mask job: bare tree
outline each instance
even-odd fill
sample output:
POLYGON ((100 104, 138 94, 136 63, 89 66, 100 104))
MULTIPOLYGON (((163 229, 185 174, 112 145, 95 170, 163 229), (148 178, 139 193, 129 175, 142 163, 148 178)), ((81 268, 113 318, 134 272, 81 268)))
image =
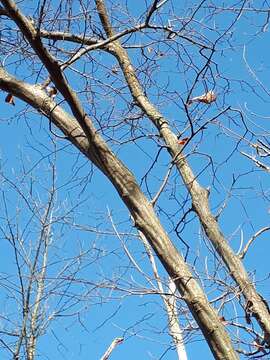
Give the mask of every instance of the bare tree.
MULTIPOLYGON (((219 6, 203 1, 199 4, 191 1, 186 7, 175 1, 153 0, 137 6, 100 0, 71 3, 63 0, 58 7, 49 1, 41 1, 32 12, 27 7, 27 2, 17 5, 11 0, 1 0, 0 12, 2 28, 1 49, 0 88, 6 92, 6 104, 17 108, 17 97, 32 108, 35 113, 47 118, 51 135, 61 143, 70 143, 108 179, 129 211, 130 219, 145 247, 157 286, 157 292, 162 296, 168 316, 168 327, 180 359, 186 357, 182 335, 197 328, 188 316, 183 330, 179 325, 176 299, 185 303, 216 359, 238 359, 239 353, 249 356, 268 356, 270 344, 270 313, 266 299, 256 290, 255 281, 246 270, 242 261, 255 239, 270 229, 267 225, 255 231, 253 224, 249 241, 241 242, 239 250, 223 233, 220 220, 233 200, 242 180, 250 171, 235 172, 235 167, 247 157, 258 167, 268 171, 268 166, 245 151, 244 147, 253 147, 260 156, 268 156, 267 126, 264 130, 264 138, 255 144, 253 138, 260 136, 246 109, 231 105, 230 92, 241 89, 261 98, 260 90, 269 95, 266 88, 248 63, 244 51, 243 62, 253 80, 239 79, 227 70, 224 55, 241 46, 243 30, 236 30, 261 22, 256 31, 263 35, 267 29, 269 9, 263 4, 257 8, 247 1, 219 6), (198 264, 204 255, 196 255, 198 238, 202 239, 211 263, 198 264), (160 277, 152 252, 156 255, 168 274, 168 286, 160 277), (225 184, 221 169, 227 174, 226 164, 230 164, 231 185, 225 184), (201 230, 194 240, 195 228, 201 230), (228 139, 232 142, 226 148, 224 144, 228 139), (219 158, 217 151, 224 152, 219 158)), ((109 215, 114 233, 121 243, 127 257, 139 273, 143 272, 126 245, 109 215)), ((27 337, 26 352, 29 359, 34 357, 36 323, 34 321, 27 337)), ((42 266, 39 272, 35 304, 39 303, 44 288, 42 266)), ((49 230, 47 209, 40 220, 45 223, 41 237, 44 244, 49 230)), ((31 122, 32 116, 27 106, 22 112, 31 122)), ((21 325, 21 339, 25 339, 25 325, 21 325)), ((34 319, 39 310, 37 304, 33 309, 34 319)))

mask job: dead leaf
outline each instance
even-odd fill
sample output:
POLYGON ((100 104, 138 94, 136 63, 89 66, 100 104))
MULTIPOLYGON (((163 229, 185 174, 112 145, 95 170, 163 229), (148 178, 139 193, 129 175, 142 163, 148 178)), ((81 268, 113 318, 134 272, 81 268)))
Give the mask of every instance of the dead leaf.
POLYGON ((192 104, 194 102, 199 102, 207 104, 210 104, 216 100, 217 96, 214 92, 215 91, 211 90, 206 93, 200 96, 195 97, 189 100, 187 103, 188 106, 192 104))
POLYGON ((185 145, 189 139, 190 138, 186 137, 178 140, 178 144, 183 145, 185 145))

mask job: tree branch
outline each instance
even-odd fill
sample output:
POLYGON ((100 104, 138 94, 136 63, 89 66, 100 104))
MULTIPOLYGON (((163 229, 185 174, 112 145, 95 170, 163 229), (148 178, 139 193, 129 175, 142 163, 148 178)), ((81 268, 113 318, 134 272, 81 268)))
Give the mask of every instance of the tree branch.
POLYGON ((70 117, 66 112, 54 103, 40 87, 27 84, 14 78, 5 72, 3 68, 0 68, 0 89, 11 92, 37 109, 47 116, 89 160, 99 167, 112 183, 130 212, 137 229, 142 232, 154 250, 170 277, 174 280, 178 290, 187 304, 203 333, 214 355, 219 359, 236 360, 238 358, 232 346, 229 336, 216 313, 209 303, 204 293, 183 259, 169 238, 153 209, 152 204, 149 202, 141 191, 133 175, 115 155, 108 147, 94 127, 88 117, 89 127, 92 136, 90 145, 84 133, 74 118, 70 117))
POLYGON ((241 259, 243 259, 245 256, 250 247, 255 239, 259 236, 266 231, 270 230, 270 227, 268 226, 266 227, 265 227, 256 232, 248 241, 244 248, 238 256, 241 259))
POLYGON ((109 347, 101 358, 100 360, 107 360, 110 356, 113 350, 120 344, 125 340, 122 338, 115 338, 112 342, 109 347))
MULTIPOLYGON (((226 240, 220 229, 217 221, 210 208, 207 190, 200 186, 193 172, 186 159, 181 152, 181 147, 179 146, 177 137, 170 128, 168 122, 149 100, 142 89, 134 68, 130 60, 127 52, 117 40, 112 44, 113 52, 122 70, 128 86, 135 102, 148 117, 156 127, 166 144, 166 147, 174 161, 186 187, 190 194, 192 199, 192 206, 198 217, 207 236, 213 245, 215 249, 227 267, 230 274, 240 288, 247 302, 252 301, 253 305, 252 314, 257 320, 265 335, 266 342, 270 345, 270 314, 266 306, 257 292, 244 267, 240 259, 233 251, 226 240)), ((96 0, 101 21, 108 36, 113 35, 103 0, 96 0)))

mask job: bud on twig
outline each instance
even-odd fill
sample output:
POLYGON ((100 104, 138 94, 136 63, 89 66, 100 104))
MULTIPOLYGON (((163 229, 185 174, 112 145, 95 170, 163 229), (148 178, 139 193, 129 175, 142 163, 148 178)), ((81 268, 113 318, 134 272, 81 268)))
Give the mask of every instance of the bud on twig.
POLYGON ((48 96, 52 98, 52 99, 56 96, 57 92, 56 86, 55 88, 54 86, 52 87, 47 86, 46 89, 48 96))
POLYGON ((15 106, 15 104, 13 96, 10 92, 6 97, 5 100, 5 102, 11 105, 15 106))

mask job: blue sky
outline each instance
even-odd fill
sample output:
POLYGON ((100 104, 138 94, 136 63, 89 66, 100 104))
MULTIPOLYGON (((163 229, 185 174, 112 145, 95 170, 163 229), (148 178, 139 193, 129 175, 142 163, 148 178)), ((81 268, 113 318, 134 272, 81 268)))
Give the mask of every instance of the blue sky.
MULTIPOLYGON (((111 184, 70 145, 52 134, 47 120, 28 108, 18 99, 14 108, 4 102, 6 94, 2 92, 0 98, 2 106, 0 120, 1 134, 0 153, 2 197, 1 204, 1 227, 7 229, 4 218, 4 194, 11 222, 23 241, 24 249, 28 251, 35 245, 40 232, 39 216, 28 209, 36 206, 42 215, 52 184, 52 164, 55 163, 55 185, 57 189, 54 201, 52 235, 46 289, 49 300, 44 302, 47 317, 56 312, 44 335, 40 339, 37 351, 41 359, 90 359, 98 359, 115 337, 124 337, 124 341, 112 354, 111 359, 157 359, 176 360, 167 332, 167 321, 161 300, 157 294, 142 295, 143 291, 151 289, 150 282, 133 267, 122 246, 122 240, 142 269, 152 277, 145 250, 138 238, 128 214, 111 184), (121 235, 121 242, 113 230, 114 224, 121 235), (19 196, 14 185, 22 190, 19 196)), ((214 212, 218 212, 224 201, 228 200, 219 220, 221 228, 234 250, 238 251, 242 237, 245 243, 258 229, 269 225, 269 174, 256 168, 252 162, 242 155, 241 151, 254 155, 254 150, 250 145, 260 139, 267 142, 270 128, 268 115, 269 101, 268 28, 264 27, 266 15, 247 13, 232 27, 233 34, 219 43, 213 58, 218 67, 197 82, 192 96, 200 95, 207 85, 218 93, 217 102, 209 107, 195 105, 189 109, 196 128, 212 119, 225 108, 230 107, 229 111, 209 123, 204 131, 198 133, 186 147, 185 152, 201 184, 211 189, 210 200, 214 212), (243 118, 238 115, 242 110, 243 118)), ((91 75, 87 92, 81 91, 86 84, 74 71, 67 71, 67 77, 78 92, 83 104, 113 149, 134 174, 148 196, 153 196, 157 191, 170 165, 170 158, 163 148, 153 169, 147 174, 162 145, 156 131, 147 119, 130 120, 128 116, 140 113, 137 108, 129 108, 131 99, 119 71, 115 74, 110 72, 116 61, 101 51, 89 55, 86 71, 91 75), (137 141, 126 142, 133 136, 141 137, 137 141)), ((130 47, 129 53, 149 97, 168 118, 173 130, 178 134, 188 125, 183 103, 195 78, 195 65, 201 67, 204 59, 193 45, 175 47, 157 43, 158 34, 148 34, 144 36, 134 35, 127 44, 149 43, 150 73, 145 73, 146 66, 139 50, 130 47), (188 63, 190 57, 194 63, 194 69, 188 63)), ((221 276, 231 285, 218 260, 209 251, 210 245, 205 239, 197 221, 192 213, 186 216, 186 224, 182 227, 180 236, 189 246, 188 263, 194 265, 211 300, 222 291, 210 284, 205 272, 206 263, 211 275, 218 263, 221 276)), ((190 207, 189 198, 177 172, 174 170, 156 208, 162 222, 178 249, 186 255, 186 248, 174 231, 179 221, 190 207)), ((0 298, 1 307, 11 323, 2 318, 0 326, 10 330, 18 318, 18 294, 14 289, 18 284, 14 256, 11 245, 1 238, 3 252, 0 270, 3 282, 0 298)), ((268 256, 270 247, 267 231, 255 241, 244 261, 248 271, 258 282, 258 288, 265 298, 269 298, 269 276, 268 256)), ((222 11, 211 18, 204 9, 196 14, 194 25, 199 35, 208 36, 213 42, 237 15, 222 11)), ((190 359, 198 357, 212 359, 207 346, 200 335, 193 334, 187 340, 187 352, 190 359)), ((8 70, 19 78, 32 83, 36 81, 31 63, 14 68, 15 55, 8 58, 8 70)), ((227 306, 225 317, 236 320, 239 309, 227 306)), ((141 9, 130 2, 128 6, 135 20, 141 9)), ((192 2, 187 2, 181 10, 176 0, 174 10, 181 15, 192 2)), ((10 354, 0 349, 1 358, 8 359, 10 354)), ((125 19, 124 13, 115 18, 115 24, 125 19)), ((161 276, 166 280, 165 271, 159 266, 161 276)), ((166 21, 166 15, 153 21, 166 21)), ((26 1, 24 6, 31 7, 33 2, 26 1)), ((76 69, 81 71, 83 63, 78 63, 76 69)), ((179 301, 179 308, 184 311, 184 306, 179 301)), ((184 134, 190 136, 190 128, 184 134)))

